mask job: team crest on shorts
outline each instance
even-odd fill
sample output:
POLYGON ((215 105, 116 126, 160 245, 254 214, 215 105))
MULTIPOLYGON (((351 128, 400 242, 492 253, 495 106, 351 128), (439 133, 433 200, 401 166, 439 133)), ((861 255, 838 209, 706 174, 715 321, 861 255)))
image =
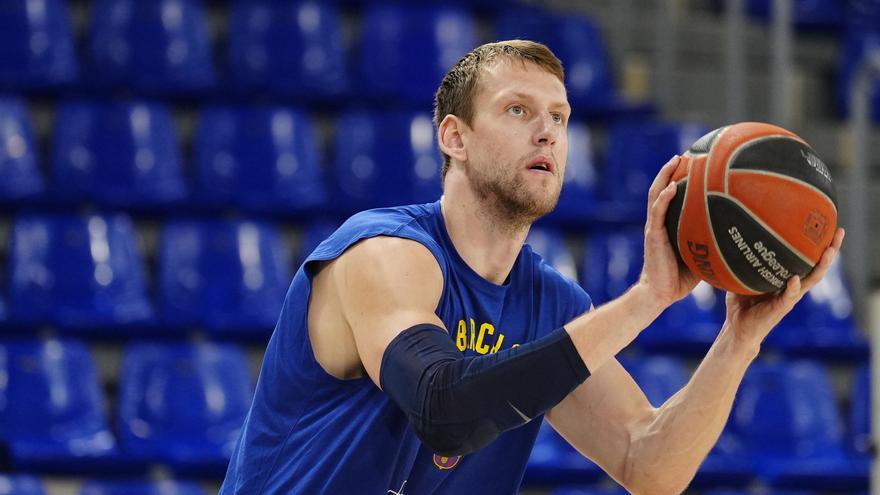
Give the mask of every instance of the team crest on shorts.
POLYGON ((442 470, 448 470, 454 468, 461 460, 462 456, 442 456, 435 454, 433 456, 433 460, 436 467, 442 470))

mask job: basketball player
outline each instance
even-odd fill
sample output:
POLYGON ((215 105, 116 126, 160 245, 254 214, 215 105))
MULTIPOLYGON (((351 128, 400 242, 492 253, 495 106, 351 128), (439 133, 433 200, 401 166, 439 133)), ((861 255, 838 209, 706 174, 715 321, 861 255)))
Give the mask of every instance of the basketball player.
POLYGON ((697 281, 678 265, 662 221, 676 187, 670 178, 678 160, 674 157, 661 169, 649 191, 643 268, 639 281, 617 300, 592 310, 589 295, 545 263, 524 242, 532 222, 553 209, 561 192, 568 148, 566 128, 570 113, 560 62, 544 45, 519 40, 482 45, 461 59, 444 78, 436 95, 435 121, 444 162, 444 196, 436 203, 372 210, 355 215, 316 248, 296 274, 266 353, 253 402, 221 489, 222 494, 292 494, 449 495, 517 493, 542 418, 632 493, 669 494, 683 492, 723 428, 740 381, 768 332, 825 273, 842 242, 841 230, 813 273, 801 280, 793 276, 783 293, 763 298, 727 297, 727 319, 711 349, 687 385, 659 408, 654 408, 614 357, 668 306, 688 294, 697 281))

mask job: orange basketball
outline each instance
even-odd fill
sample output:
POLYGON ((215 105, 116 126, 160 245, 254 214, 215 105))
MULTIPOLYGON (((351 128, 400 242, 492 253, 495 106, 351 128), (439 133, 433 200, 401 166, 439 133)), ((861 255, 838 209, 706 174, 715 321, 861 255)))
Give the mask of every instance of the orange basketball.
POLYGON ((803 139, 785 129, 765 123, 745 122, 719 128, 698 139, 683 156, 672 178, 677 181, 677 191, 667 214, 666 225, 673 246, 680 258, 694 274, 716 287, 741 294, 752 295, 774 292, 784 288, 787 280, 795 274, 803 277, 811 271, 831 242, 837 226, 837 204, 833 182, 828 169, 803 139))

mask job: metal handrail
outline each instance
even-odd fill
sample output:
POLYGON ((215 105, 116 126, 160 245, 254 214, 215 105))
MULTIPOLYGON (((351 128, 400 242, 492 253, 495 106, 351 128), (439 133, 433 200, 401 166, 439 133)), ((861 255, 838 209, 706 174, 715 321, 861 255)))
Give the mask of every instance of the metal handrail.
POLYGON ((788 128, 792 125, 791 100, 789 94, 791 87, 791 67, 793 31, 792 0, 775 0, 773 4, 772 38, 771 45, 772 54, 771 77, 771 115, 775 124, 788 128))
POLYGON ((746 111, 746 57, 745 57, 743 0, 728 0, 725 4, 725 67, 726 95, 725 123, 733 123, 742 121, 746 111))
MULTIPOLYGON (((873 95, 874 83, 880 75, 880 50, 874 50, 866 55, 857 69, 848 97, 850 107, 849 126, 852 137, 852 162, 847 178, 847 253, 848 259, 868 261, 872 259, 868 240, 869 226, 868 182, 870 178, 869 139, 872 126, 871 117, 871 102, 873 95)), ((868 328, 873 356, 871 368, 872 381, 871 436, 873 445, 880 445, 880 362, 876 354, 880 349, 880 328, 868 328)), ((865 321, 866 304, 869 288, 869 270, 863 268, 850 271, 854 300, 861 321, 865 321)), ((872 494, 880 495, 880 465, 875 460, 872 467, 872 494)))

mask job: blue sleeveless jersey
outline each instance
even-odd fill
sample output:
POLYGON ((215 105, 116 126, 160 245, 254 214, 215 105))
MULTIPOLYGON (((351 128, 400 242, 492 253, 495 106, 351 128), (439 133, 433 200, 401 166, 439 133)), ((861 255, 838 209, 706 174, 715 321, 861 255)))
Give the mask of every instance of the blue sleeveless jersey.
POLYGON ((316 494, 419 495, 514 494, 518 490, 542 417, 504 434, 483 450, 461 457, 439 457, 421 444, 399 407, 367 377, 343 381, 326 373, 314 357, 307 331, 307 312, 314 262, 335 259, 357 240, 382 235, 406 238, 421 243, 433 253, 443 273, 444 289, 436 312, 448 330, 451 338, 465 355, 484 355, 537 339, 589 309, 591 299, 578 285, 560 274, 524 245, 505 285, 496 285, 482 278, 461 260, 445 229, 439 202, 430 204, 371 210, 356 214, 314 250, 294 277, 278 322, 267 348, 252 404, 233 455, 220 494, 316 494))

